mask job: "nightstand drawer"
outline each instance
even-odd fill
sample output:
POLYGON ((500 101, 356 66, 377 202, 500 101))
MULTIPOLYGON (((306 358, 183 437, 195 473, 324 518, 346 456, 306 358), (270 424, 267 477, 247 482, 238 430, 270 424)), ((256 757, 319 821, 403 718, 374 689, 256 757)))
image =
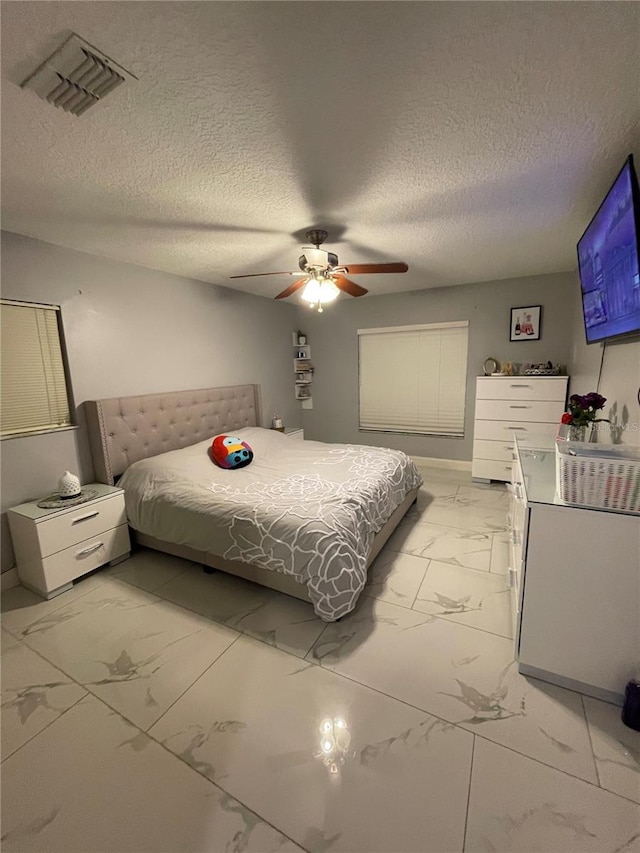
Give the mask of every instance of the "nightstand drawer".
POLYGON ((304 432, 303 428, 285 428, 285 435, 290 438, 294 439, 303 440, 304 438, 304 432))
POLYGON ((101 500, 79 505, 72 510, 37 523, 36 532, 42 557, 47 557, 85 540, 126 523, 124 493, 120 492, 101 500))
POLYGON ((44 576, 46 580, 46 590, 53 590, 89 572, 110 561, 117 559, 130 551, 130 542, 127 524, 122 524, 95 537, 84 540, 75 544, 71 547, 47 557, 42 561, 44 576))

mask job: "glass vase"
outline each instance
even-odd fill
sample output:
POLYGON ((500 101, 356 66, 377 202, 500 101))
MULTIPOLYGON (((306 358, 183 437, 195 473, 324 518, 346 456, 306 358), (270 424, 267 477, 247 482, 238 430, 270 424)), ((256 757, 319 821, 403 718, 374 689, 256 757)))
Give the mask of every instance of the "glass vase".
POLYGON ((588 441, 588 434, 587 436, 588 425, 567 425, 567 440, 575 442, 584 442, 588 441))
POLYGON ((578 425, 566 424, 561 424, 558 431, 557 438, 560 440, 576 442, 588 442, 591 438, 591 424, 578 425))

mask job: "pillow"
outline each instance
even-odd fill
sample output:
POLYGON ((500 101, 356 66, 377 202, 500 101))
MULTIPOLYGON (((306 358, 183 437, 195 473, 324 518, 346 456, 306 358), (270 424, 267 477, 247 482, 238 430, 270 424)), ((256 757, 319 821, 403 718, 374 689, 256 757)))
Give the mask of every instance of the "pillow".
POLYGON ((250 464, 253 459, 253 452, 249 445, 237 437, 224 434, 214 437, 211 449, 211 456, 216 465, 225 469, 235 469, 244 467, 250 464))

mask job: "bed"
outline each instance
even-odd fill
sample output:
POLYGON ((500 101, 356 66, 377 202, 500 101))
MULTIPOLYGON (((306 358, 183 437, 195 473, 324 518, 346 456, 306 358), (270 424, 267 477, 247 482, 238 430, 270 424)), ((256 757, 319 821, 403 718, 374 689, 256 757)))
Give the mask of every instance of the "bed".
POLYGON ((85 404, 91 446, 97 480, 124 487, 129 523, 136 543, 228 572, 312 603, 316 614, 325 621, 334 621, 352 610, 365 583, 367 569, 415 499, 422 480, 412 461, 400 451, 357 445, 336 445, 291 439, 278 432, 261 428, 259 386, 244 385, 91 401, 85 404), (219 469, 211 460, 208 452, 213 436, 222 433, 236 434, 253 448, 254 458, 249 466, 234 470, 219 469))

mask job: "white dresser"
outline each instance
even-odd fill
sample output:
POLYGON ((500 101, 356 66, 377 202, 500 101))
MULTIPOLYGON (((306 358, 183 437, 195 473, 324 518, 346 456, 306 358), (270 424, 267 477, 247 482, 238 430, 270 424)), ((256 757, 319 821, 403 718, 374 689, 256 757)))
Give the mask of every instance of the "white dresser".
POLYGON ((499 376, 495 377, 478 377, 476 387, 476 398, 472 471, 473 479, 510 481, 514 448, 513 439, 515 434, 525 437, 529 434, 556 436, 565 406, 568 381, 568 376, 546 377, 524 376, 499 376))

